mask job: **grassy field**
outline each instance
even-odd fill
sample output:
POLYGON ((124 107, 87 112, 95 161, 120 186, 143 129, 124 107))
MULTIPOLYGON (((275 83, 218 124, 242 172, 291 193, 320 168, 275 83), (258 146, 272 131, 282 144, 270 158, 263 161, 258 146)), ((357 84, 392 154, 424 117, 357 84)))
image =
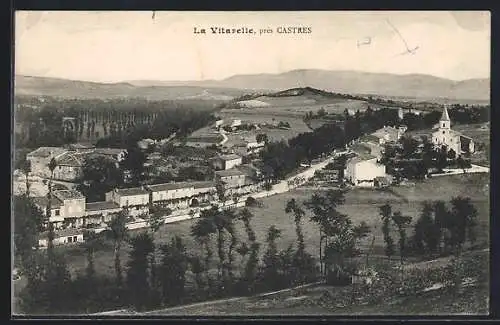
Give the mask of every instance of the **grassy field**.
MULTIPOLYGON (((372 229, 372 233, 375 237, 375 254, 383 254, 383 243, 381 235, 381 226, 378 207, 385 203, 390 203, 394 211, 398 210, 416 220, 420 211, 422 202, 426 200, 442 200, 449 201, 454 195, 470 196, 479 212, 479 240, 489 241, 489 192, 485 186, 489 181, 489 175, 481 174, 472 174, 441 177, 427 180, 417 184, 413 187, 395 187, 383 191, 363 189, 354 189, 347 193, 345 204, 340 207, 341 211, 349 215, 355 224, 365 220, 372 229)), ((262 199, 263 206, 250 209, 254 215, 252 224, 259 242, 265 243, 267 229, 272 225, 276 225, 281 231, 282 236, 278 243, 280 250, 291 244, 295 244, 296 239, 295 228, 292 217, 284 212, 285 203, 292 197, 301 202, 309 198, 315 191, 298 189, 290 192, 262 199)), ((155 240, 157 244, 168 242, 174 235, 182 236, 189 251, 193 252, 200 248, 190 234, 190 229, 195 220, 188 220, 181 222, 164 225, 155 235, 155 240)), ((318 228, 316 224, 309 221, 310 212, 306 210, 307 214, 303 221, 303 229, 307 251, 317 256, 319 252, 318 228)), ((95 257, 97 272, 109 274, 113 274, 113 255, 110 241, 105 248, 97 252, 95 257)), ((86 260, 83 248, 70 248, 60 247, 59 249, 65 252, 68 258, 68 262, 73 272, 83 272, 86 265, 86 260)), ((238 220, 237 225, 239 238, 247 239, 243 229, 243 224, 238 220)), ((125 265, 128 256, 129 246, 125 244, 122 250, 122 260, 125 265)), ((361 249, 366 249, 371 241, 371 236, 361 243, 361 249)), ((263 245, 261 253, 267 248, 263 245)), ((135 230, 132 234, 142 230, 135 230)))

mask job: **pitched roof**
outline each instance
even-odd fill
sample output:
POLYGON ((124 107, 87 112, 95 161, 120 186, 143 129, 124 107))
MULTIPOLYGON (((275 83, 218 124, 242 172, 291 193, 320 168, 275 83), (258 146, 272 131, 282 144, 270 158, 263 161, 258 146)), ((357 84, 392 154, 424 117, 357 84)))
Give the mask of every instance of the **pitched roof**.
POLYGON ((376 157, 368 154, 363 154, 365 155, 359 155, 349 159, 348 162, 349 163, 357 163, 371 160, 376 159, 376 157))
POLYGON ((247 175, 243 172, 235 168, 232 168, 232 169, 217 171, 216 170, 215 174, 221 177, 238 176, 243 176, 247 175))
POLYGON ((128 196, 138 195, 145 194, 149 194, 149 192, 145 189, 141 187, 134 187, 136 188, 131 188, 115 189, 115 190, 119 195, 128 196))
MULTIPOLYGON (((66 229, 58 230, 54 231, 55 237, 56 238, 64 237, 69 236, 74 236, 83 234, 83 229, 75 229, 70 228, 66 229)), ((41 232, 40 237, 41 239, 45 239, 48 238, 48 231, 46 231, 42 233, 41 232)))
POLYGON ((231 160, 239 159, 242 158, 238 155, 234 154, 226 154, 228 155, 223 155, 219 156, 219 158, 226 161, 231 160))
POLYGON ((75 190, 59 190, 53 192, 53 195, 62 201, 68 199, 80 199, 85 198, 82 193, 79 192, 75 190))
POLYGON ((442 116, 440 120, 441 121, 450 121, 450 120, 446 106, 445 106, 443 110, 442 116))
MULTIPOLYGON (((34 197, 33 200, 34 204, 44 209, 47 207, 48 203, 48 198, 45 196, 41 197, 34 197)), ((60 208, 62 206, 62 202, 58 199, 56 197, 52 197, 51 202, 51 207, 52 209, 56 208, 60 208)))
POLYGON ((68 150, 65 149, 60 147, 41 147, 37 149, 29 153, 28 152, 28 156, 45 158, 54 157, 64 153, 68 150))
POLYGON ((84 158, 82 154, 75 152, 71 152, 69 151, 58 157, 57 162, 58 165, 67 166, 78 167, 82 167, 84 163, 84 158))
POLYGON ((99 202, 92 202, 86 203, 85 211, 95 211, 111 209, 116 209, 120 208, 120 206, 114 202, 108 201, 103 201, 99 202))
POLYGON ((392 127, 388 126, 390 127, 385 127, 378 130, 371 134, 373 136, 379 138, 384 138, 387 134, 388 136, 397 138, 398 132, 400 131, 396 128, 392 127))
POLYGON ((174 182, 172 183, 166 183, 150 185, 147 186, 150 190, 154 192, 163 191, 173 190, 186 188, 190 188, 194 187, 193 184, 186 182, 174 182))

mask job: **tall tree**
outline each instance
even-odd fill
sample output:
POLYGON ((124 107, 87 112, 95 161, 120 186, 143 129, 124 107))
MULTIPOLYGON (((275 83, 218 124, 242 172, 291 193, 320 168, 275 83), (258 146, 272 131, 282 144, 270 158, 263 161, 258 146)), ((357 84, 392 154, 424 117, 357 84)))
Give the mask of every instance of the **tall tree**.
POLYGON ((260 244, 256 240, 256 236, 254 231, 251 225, 251 220, 253 217, 252 213, 246 208, 239 213, 239 218, 243 221, 249 244, 243 243, 239 249, 240 255, 244 258, 248 253, 249 255, 244 266, 244 270, 242 279, 242 283, 244 284, 246 292, 252 293, 255 289, 255 285, 258 269, 258 261, 259 263, 258 255, 260 248, 260 244))
POLYGON ((406 228, 410 223, 412 219, 410 216, 401 215, 403 214, 399 211, 396 211, 392 216, 392 220, 396 226, 398 231, 399 237, 398 243, 399 245, 400 259, 401 267, 403 266, 404 260, 406 256, 407 250, 407 239, 406 228))
POLYGON ((391 229, 390 227, 392 215, 392 208, 388 203, 379 207, 380 215, 383 223, 382 228, 383 235, 385 244, 385 250, 386 256, 390 259, 394 254, 395 249, 394 246, 394 242, 391 236, 391 229))
POLYGON ((14 197, 14 205, 13 209, 14 219, 14 250, 15 256, 19 258, 23 272, 28 270, 31 267, 29 262, 34 252, 33 248, 38 246, 38 238, 43 229, 44 221, 44 216, 42 211, 32 203, 32 201, 27 196, 23 195, 14 197))
POLYGON ((477 210, 469 197, 463 197, 460 196, 452 198, 451 202, 452 208, 451 213, 453 220, 450 228, 452 235, 452 243, 458 255, 460 253, 465 242, 468 238, 472 246, 476 242, 476 236, 475 229, 477 225, 477 210))
POLYGON ((103 200, 105 193, 123 184, 123 175, 117 166, 116 162, 113 160, 103 156, 93 156, 85 159, 82 170, 82 178, 80 183, 77 188, 79 190, 83 193, 90 202, 103 200))
POLYGON ((309 200, 305 202, 306 207, 312 211, 313 213, 311 220, 319 225, 319 231, 320 249, 319 253, 320 267, 320 271, 324 276, 327 270, 325 266, 324 252, 326 247, 329 245, 329 237, 333 236, 338 233, 339 229, 343 227, 343 223, 348 217, 338 211, 338 206, 342 204, 345 200, 345 191, 341 190, 329 190, 324 195, 314 194, 312 196, 309 200))
POLYGON ((162 301, 170 305, 181 303, 184 297, 185 293, 186 274, 188 263, 188 258, 186 252, 186 248, 181 237, 175 236, 170 243, 166 244, 161 247, 163 257, 160 268, 160 274, 161 278, 160 280, 162 288, 162 301))
POLYGON ((311 255, 306 252, 303 232, 301 223, 305 213, 302 207, 293 198, 286 202, 285 211, 287 213, 293 213, 297 237, 297 248, 294 252, 292 259, 292 263, 291 268, 294 280, 298 283, 302 283, 306 282, 314 276, 316 265, 315 267, 315 262, 311 255))
POLYGON ((206 281, 208 285, 212 281, 210 280, 209 271, 211 266, 211 262, 213 254, 211 244, 211 237, 216 231, 212 216, 219 212, 217 207, 213 206, 211 209, 202 211, 200 216, 195 224, 191 227, 191 235, 201 246, 205 250, 204 263, 203 269, 206 271, 206 281))
POLYGON ((26 195, 28 198, 30 195, 30 188, 29 175, 31 171, 31 163, 29 160, 25 159, 24 159, 21 164, 20 168, 23 172, 25 176, 26 195))
POLYGON ((147 307, 151 306, 153 295, 153 289, 150 276, 150 258, 154 251, 154 244, 151 234, 144 232, 132 238, 130 242, 132 247, 128 263, 127 278, 127 286, 130 292, 131 302, 137 310, 142 310, 147 307))
POLYGON ((116 278, 117 283, 119 287, 122 285, 122 272, 120 254, 122 242, 126 239, 127 235, 126 220, 128 217, 128 209, 123 209, 113 217, 107 226, 107 233, 109 237, 113 240, 114 252, 114 262, 116 278))
POLYGON ((102 246, 101 237, 93 231, 85 231, 84 234, 85 243, 84 245, 87 256, 87 267, 86 271, 87 279, 91 281, 95 280, 95 271, 94 258, 95 252, 102 246))
POLYGON ((279 287, 281 281, 280 276, 278 271, 279 267, 279 258, 277 245, 275 241, 281 237, 281 231, 274 224, 268 228, 266 240, 268 246, 267 250, 264 255, 263 260, 262 276, 264 281, 265 286, 270 289, 275 289, 279 287))

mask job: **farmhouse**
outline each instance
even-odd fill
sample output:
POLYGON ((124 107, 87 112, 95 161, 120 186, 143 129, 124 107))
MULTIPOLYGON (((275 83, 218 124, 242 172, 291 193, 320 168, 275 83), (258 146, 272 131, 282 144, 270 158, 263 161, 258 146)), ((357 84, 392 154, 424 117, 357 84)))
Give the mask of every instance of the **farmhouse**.
POLYGON ((406 131, 406 127, 398 127, 384 126, 384 127, 376 131, 370 135, 370 140, 374 141, 378 141, 379 146, 380 145, 384 145, 385 143, 392 142, 397 142, 406 131))
MULTIPOLYGON (((65 230, 56 231, 54 232, 53 245, 61 245, 71 243, 80 243, 84 242, 83 230, 73 229, 63 229, 65 230)), ((48 232, 45 232, 40 235, 38 242, 39 247, 48 247, 48 232)))
POLYGON ((55 158, 56 164, 54 171, 54 179, 59 180, 72 182, 80 179, 83 173, 83 167, 86 158, 96 156, 104 156, 118 163, 124 159, 127 151, 123 149, 105 148, 86 148, 88 147, 78 148, 74 146, 69 149, 58 147, 41 147, 32 152, 27 155, 27 159, 31 164, 32 174, 40 177, 47 178, 51 178, 51 172, 48 166, 51 160, 55 158))
POLYGON ((235 168, 231 169, 218 171, 215 172, 215 178, 217 182, 221 182, 225 184, 226 186, 224 187, 230 188, 241 187, 246 185, 246 179, 247 177, 246 173, 235 168))
POLYGON ((347 161, 346 168, 344 173, 346 180, 355 186, 366 187, 371 187, 375 186, 375 179, 386 176, 386 170, 384 165, 378 163, 376 157, 369 155, 364 155, 358 156, 352 158, 347 161))
POLYGON ((58 180, 69 181, 75 181, 81 178, 83 173, 84 160, 85 158, 83 154, 73 151, 67 151, 57 158, 57 165, 54 170, 54 179, 58 180))
POLYGON ((116 214, 122 210, 122 209, 117 203, 109 201, 103 201, 99 202, 90 202, 85 204, 85 216, 83 219, 83 226, 92 225, 100 225, 103 223, 109 222, 112 218, 114 214, 116 214))
POLYGON ((242 164, 242 157, 238 155, 234 154, 230 154, 226 155, 223 155, 218 157, 213 160, 213 167, 217 170, 228 170, 234 167, 242 164))
POLYGON ((28 152, 26 159, 30 162, 31 166, 31 173, 36 176, 47 178, 51 177, 51 172, 48 166, 50 162, 53 158, 56 159, 66 153, 67 151, 66 149, 59 147, 41 147, 29 153, 28 152))
MULTIPOLYGON (((52 195, 50 203, 50 212, 49 221, 53 224, 56 229, 60 229, 66 224, 71 227, 79 227, 83 226, 83 217, 85 214, 85 197, 80 192, 73 190, 57 190, 52 192, 52 195)), ((34 198, 34 202, 42 211, 45 216, 47 213, 48 201, 48 197, 39 197, 34 198)))
POLYGON ((134 187, 136 188, 116 189, 106 193, 106 201, 113 202, 117 204, 122 208, 128 208, 129 215, 136 216, 145 213, 149 211, 148 204, 149 206, 149 191, 142 187, 134 187))
POLYGON ((445 146, 448 150, 452 150, 458 155, 465 153, 472 153, 475 151, 475 147, 473 139, 451 129, 451 121, 448 114, 447 108, 445 107, 441 118, 439 122, 439 126, 437 130, 432 133, 432 143, 438 147, 445 146))

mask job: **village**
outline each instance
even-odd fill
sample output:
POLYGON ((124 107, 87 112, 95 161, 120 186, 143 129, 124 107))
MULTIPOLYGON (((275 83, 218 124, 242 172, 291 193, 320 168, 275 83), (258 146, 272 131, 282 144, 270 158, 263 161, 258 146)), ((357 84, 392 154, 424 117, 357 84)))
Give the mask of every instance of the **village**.
MULTIPOLYGON (((353 142, 342 150, 335 150, 313 164, 303 164, 298 174, 281 181, 271 183, 265 178, 258 152, 263 149, 268 140, 264 132, 253 136, 244 136, 246 129, 262 129, 268 126, 247 124, 238 119, 227 122, 220 119, 211 127, 188 138, 185 146, 197 148, 216 147, 220 153, 210 159, 210 164, 192 157, 184 163, 190 167, 206 167, 201 173, 212 173, 212 178, 200 181, 183 180, 175 182, 148 184, 138 187, 116 188, 106 193, 104 201, 90 202, 79 191, 60 185, 78 181, 81 176, 85 157, 93 156, 107 156, 118 164, 126 157, 126 149, 88 148, 80 146, 58 147, 43 147, 27 154, 31 167, 31 172, 23 178, 41 177, 49 185, 53 179, 50 203, 47 195, 34 197, 34 202, 45 214, 50 213, 48 220, 55 228, 54 244, 71 244, 85 242, 85 231, 102 232, 117 213, 126 209, 128 216, 127 229, 147 228, 153 211, 159 211, 163 222, 168 223, 199 217, 201 212, 215 205, 224 209, 244 206, 248 197, 257 198, 282 193, 311 182, 317 186, 326 182, 329 186, 381 188, 395 183, 395 179, 381 161, 385 147, 396 145, 406 132, 406 125, 386 126, 353 142), (49 167, 52 160, 56 162, 52 172, 49 167), (338 161, 344 161, 338 168, 338 161)), ((451 129, 448 111, 444 108, 439 124, 431 136, 433 145, 437 148, 445 147, 458 155, 474 153, 474 142, 471 138, 451 129)), ((149 152, 145 164, 148 175, 159 169, 173 167, 154 148, 157 142, 148 138, 137 143, 140 149, 149 152)), ((488 172, 488 167, 468 166, 469 171, 488 172)), ((39 247, 47 247, 47 231, 39 239, 39 247)), ((398 113, 402 120, 402 108, 398 113)), ((283 127, 276 122, 274 127, 283 127)), ((182 145, 174 142, 174 146, 182 145)))

